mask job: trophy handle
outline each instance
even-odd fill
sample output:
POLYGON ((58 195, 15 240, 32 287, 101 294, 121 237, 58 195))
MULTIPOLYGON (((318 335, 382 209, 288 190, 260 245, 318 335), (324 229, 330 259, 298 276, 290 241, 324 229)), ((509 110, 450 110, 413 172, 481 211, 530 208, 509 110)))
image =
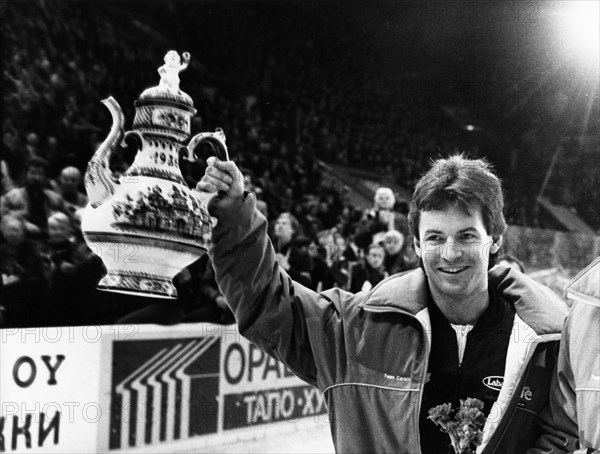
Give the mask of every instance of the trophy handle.
POLYGON ((182 147, 185 155, 183 158, 191 162, 199 160, 194 152, 198 146, 203 143, 208 142, 212 147, 215 152, 216 157, 222 161, 228 161, 229 159, 225 134, 221 128, 217 128, 214 133, 207 132, 205 133, 199 133, 192 138, 186 147, 182 147))

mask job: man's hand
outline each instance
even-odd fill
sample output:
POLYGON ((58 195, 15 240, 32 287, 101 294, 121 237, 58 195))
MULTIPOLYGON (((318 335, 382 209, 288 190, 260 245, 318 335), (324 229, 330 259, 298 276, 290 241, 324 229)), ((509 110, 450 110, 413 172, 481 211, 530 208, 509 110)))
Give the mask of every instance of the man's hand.
POLYGON ((205 192, 217 192, 226 193, 224 198, 237 199, 242 198, 244 191, 244 187, 243 176, 236 164, 232 161, 221 161, 215 157, 211 157, 206 160, 208 165, 204 175, 196 187, 197 190, 205 192))

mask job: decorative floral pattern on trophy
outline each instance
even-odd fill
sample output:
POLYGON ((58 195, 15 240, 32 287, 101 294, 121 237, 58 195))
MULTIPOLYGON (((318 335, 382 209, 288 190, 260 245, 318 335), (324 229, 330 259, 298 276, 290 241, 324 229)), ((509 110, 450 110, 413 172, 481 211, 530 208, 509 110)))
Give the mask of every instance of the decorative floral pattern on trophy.
POLYGON ((216 194, 204 194, 188 189, 179 167, 179 156, 189 160, 195 159, 194 150, 202 143, 210 143, 219 159, 228 160, 228 154, 223 131, 219 128, 213 133, 202 133, 195 136, 184 146, 190 135, 191 119, 196 112, 191 97, 179 88, 179 72, 187 68, 191 54, 169 51, 164 58, 164 65, 159 68, 160 80, 159 85, 146 89, 135 102, 136 111, 132 131, 124 132, 124 116, 118 103, 111 97, 102 101, 111 113, 113 124, 107 137, 89 161, 85 177, 85 185, 90 202, 82 218, 82 228, 87 244, 102 258, 108 273, 98 284, 99 289, 139 295, 176 299, 177 294, 171 280, 178 272, 204 254, 209 246, 215 220, 208 215, 207 204, 216 194), (138 146, 138 151, 133 163, 121 178, 115 178, 109 168, 109 159, 112 153, 125 138, 134 138, 138 146))

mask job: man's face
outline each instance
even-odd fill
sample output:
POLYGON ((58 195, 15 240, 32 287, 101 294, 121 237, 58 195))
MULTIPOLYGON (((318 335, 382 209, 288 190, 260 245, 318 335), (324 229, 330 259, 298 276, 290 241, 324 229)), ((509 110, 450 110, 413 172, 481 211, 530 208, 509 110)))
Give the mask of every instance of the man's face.
POLYGON ((449 297, 464 300, 479 293, 487 291, 488 283, 487 277, 489 254, 497 252, 501 239, 495 244, 487 232, 479 209, 473 210, 468 214, 463 213, 457 206, 441 211, 421 211, 419 226, 419 233, 420 241, 415 238, 415 246, 417 253, 422 260, 432 293, 440 293, 449 297))
POLYGON ((279 217, 276 222, 274 228, 274 233, 278 238, 287 239, 291 239, 294 231, 292 227, 290 219, 287 217, 279 217))
POLYGON ((369 249, 366 259, 371 267, 376 268, 380 267, 383 263, 385 255, 383 247, 373 247, 369 249))

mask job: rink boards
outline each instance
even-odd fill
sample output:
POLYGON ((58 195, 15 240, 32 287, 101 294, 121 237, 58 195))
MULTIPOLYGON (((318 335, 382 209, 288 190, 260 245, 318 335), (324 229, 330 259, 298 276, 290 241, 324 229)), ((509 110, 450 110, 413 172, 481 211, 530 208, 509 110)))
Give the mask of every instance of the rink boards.
POLYGON ((171 327, 152 325, 124 325, 0 330, 0 452, 173 452, 253 438, 296 429, 308 424, 326 423, 326 405, 320 393, 291 374, 287 368, 241 337, 235 325, 188 324, 171 327))

